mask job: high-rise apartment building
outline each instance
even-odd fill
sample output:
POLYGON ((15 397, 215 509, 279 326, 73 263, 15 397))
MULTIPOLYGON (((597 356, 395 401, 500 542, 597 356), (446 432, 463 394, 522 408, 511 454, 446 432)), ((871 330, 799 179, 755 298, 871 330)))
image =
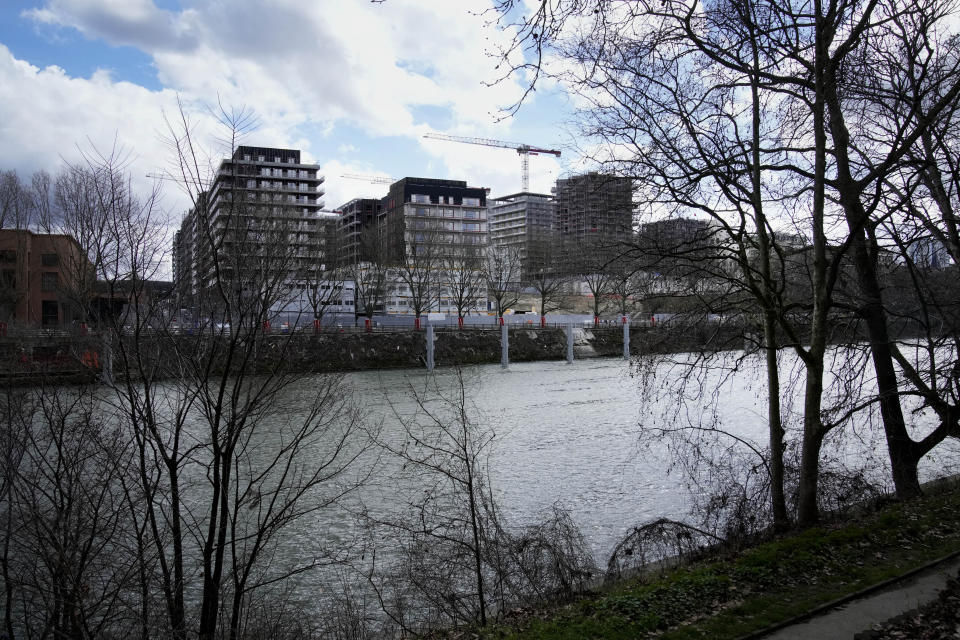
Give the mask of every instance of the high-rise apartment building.
POLYGON ((543 250, 544 243, 558 241, 558 231, 556 201, 552 195, 523 192, 500 197, 489 202, 489 228, 490 244, 495 247, 502 247, 515 251, 522 261, 525 277, 539 269, 545 268, 543 250))
POLYGON ((241 294, 263 282, 281 280, 293 284, 308 281, 324 261, 324 252, 329 236, 336 227, 338 218, 321 213, 324 177, 318 173, 319 165, 301 162, 300 150, 247 146, 239 146, 231 157, 222 161, 209 189, 199 195, 195 206, 186 215, 174 241, 174 274, 177 292, 183 304, 194 305, 211 288, 226 281, 241 294))
POLYGON ((486 188, 468 187, 465 181, 407 177, 392 184, 383 200, 380 230, 386 261, 391 267, 388 277, 385 306, 388 313, 414 313, 425 310, 453 313, 456 298, 463 299, 464 287, 471 289, 468 312, 476 312, 486 308, 485 287, 478 293, 482 262, 486 250, 488 230, 486 188))
POLYGON ((555 191, 557 211, 557 219, 563 247, 561 268, 568 273, 575 273, 582 269, 578 264, 585 251, 590 251, 602 258, 613 259, 621 245, 631 239, 633 232, 633 184, 631 178, 592 172, 557 180, 555 191))
POLYGON ((382 231, 385 235, 389 260, 400 265, 410 256, 429 251, 438 255, 462 255, 483 249, 487 239, 487 215, 486 192, 485 188, 469 187, 465 181, 407 177, 392 184, 382 204, 383 224, 382 231))

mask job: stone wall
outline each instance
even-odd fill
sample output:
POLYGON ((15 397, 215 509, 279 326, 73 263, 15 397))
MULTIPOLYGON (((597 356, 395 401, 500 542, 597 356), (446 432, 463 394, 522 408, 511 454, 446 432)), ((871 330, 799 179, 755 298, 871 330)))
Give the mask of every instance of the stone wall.
MULTIPOLYGON (((300 369, 311 371, 343 371, 394 368, 424 367, 426 355, 426 331, 387 333, 336 333, 296 337, 289 343, 290 356, 300 369)), ((452 331, 435 332, 435 362, 438 367, 501 362, 500 331, 452 331)), ((561 359, 565 357, 566 339, 564 331, 556 329, 515 329, 510 331, 510 358, 512 362, 561 359)))
MULTIPOLYGON (((261 337, 260 362, 265 371, 281 361, 299 371, 314 372, 351 371, 396 368, 418 368, 426 365, 426 331, 404 331, 400 332, 298 334, 261 337)), ((37 339, 11 338, 0 340, 0 378, 30 383, 31 379, 53 373, 66 379, 94 380, 104 364, 105 343, 101 337, 91 336, 80 338, 37 339)), ((437 367, 499 363, 501 357, 500 330, 486 331, 445 329, 435 331, 435 363, 437 367)), ((172 355, 183 348, 182 353, 203 353, 211 347, 215 338, 208 335, 153 335, 143 337, 136 346, 128 335, 113 343, 117 368, 122 360, 120 351, 125 349, 130 358, 138 348, 140 357, 153 368, 175 370, 172 355)), ((511 362, 562 360, 566 358, 566 331, 558 328, 515 328, 510 330, 509 358, 511 362)), ((575 329, 575 358, 616 357, 622 355, 622 328, 575 329)), ((631 346, 634 353, 640 352, 641 334, 635 327, 631 346)), ((122 371, 117 370, 114 375, 121 377, 122 371)))

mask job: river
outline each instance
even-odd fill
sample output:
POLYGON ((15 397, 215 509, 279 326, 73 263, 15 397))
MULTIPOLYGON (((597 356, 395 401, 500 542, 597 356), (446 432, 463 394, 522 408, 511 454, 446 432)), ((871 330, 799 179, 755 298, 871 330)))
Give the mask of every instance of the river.
MULTIPOLYGON (((659 396, 643 403, 639 374, 621 359, 586 359, 573 362, 536 362, 512 364, 506 370, 495 364, 468 369, 465 378, 478 424, 496 433, 490 452, 489 477, 507 522, 517 527, 534 522, 557 501, 568 509, 601 567, 617 541, 633 526, 662 517, 682 519, 688 516, 692 499, 683 473, 673 469, 672 457, 664 445, 640 443, 641 426, 681 424, 687 420, 704 420, 763 446, 766 436, 766 405, 763 375, 758 355, 731 376, 724 370, 704 372, 703 384, 681 393, 663 364, 657 370, 664 383, 653 382, 659 396)), ((386 434, 396 427, 394 414, 410 407, 409 388, 421 388, 431 374, 421 370, 351 373, 346 381, 366 408, 369 420, 383 420, 386 434)), ((859 429, 827 442, 825 451, 837 450, 849 470, 867 467, 869 479, 887 485, 886 455, 879 429, 859 429)), ((924 478, 960 471, 960 447, 951 441, 922 461, 921 472, 924 478)), ((453 384, 453 371, 436 369, 442 384, 453 384)), ((785 403, 785 415, 789 424, 798 425, 800 416, 790 413, 791 402, 785 403)), ((795 381, 788 396, 798 401, 803 386, 795 381)), ((784 379, 789 381, 791 360, 782 363, 784 379)), ((389 502, 389 487, 381 495, 389 502)))

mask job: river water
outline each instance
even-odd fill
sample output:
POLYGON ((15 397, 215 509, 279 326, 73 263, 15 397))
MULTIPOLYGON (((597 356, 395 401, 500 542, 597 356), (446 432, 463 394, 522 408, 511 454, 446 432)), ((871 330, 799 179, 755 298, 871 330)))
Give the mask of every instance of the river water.
MULTIPOLYGON (((632 527, 661 517, 684 519, 690 510, 691 496, 683 473, 673 470, 672 457, 664 445, 640 442, 641 427, 681 425, 695 420, 722 427, 762 447, 766 437, 766 405, 762 365, 758 356, 742 363, 734 375, 723 369, 704 372, 698 383, 680 390, 675 383, 676 368, 661 364, 654 373, 663 379, 649 385, 657 394, 643 402, 641 375, 622 359, 589 359, 573 362, 537 362, 473 367, 465 372, 466 387, 478 425, 496 433, 490 452, 489 476, 505 520, 515 527, 533 523, 556 502, 568 509, 601 567, 618 540, 632 527)), ((421 370, 351 373, 346 381, 366 409, 369 420, 381 420, 387 436, 396 428, 396 415, 410 406, 410 388, 421 388, 432 375, 439 376, 441 384, 453 385, 453 371, 438 369, 434 375, 421 370)), ((879 485, 887 483, 886 456, 880 429, 853 429, 837 442, 828 441, 825 451, 836 450, 847 469, 869 468, 868 477, 879 485)), ((923 478, 960 471, 960 447, 948 442, 921 464, 923 478)), ((783 407, 787 421, 797 425, 799 416, 790 412, 792 400, 799 409, 802 386, 791 372, 791 359, 782 364, 788 400, 783 407)), ((390 502, 390 477, 386 477, 380 496, 390 502)))

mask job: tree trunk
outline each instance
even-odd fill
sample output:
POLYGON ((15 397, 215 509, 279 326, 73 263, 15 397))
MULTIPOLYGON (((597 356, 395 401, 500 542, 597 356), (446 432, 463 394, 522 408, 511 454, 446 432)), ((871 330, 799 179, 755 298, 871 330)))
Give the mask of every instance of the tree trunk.
POLYGON ((852 177, 848 153, 850 141, 835 83, 826 83, 825 102, 830 113, 830 127, 834 143, 837 170, 836 185, 852 242, 850 246, 858 282, 859 293, 862 297, 858 313, 866 322, 870 341, 870 348, 877 384, 881 414, 892 468, 893 479, 898 496, 907 498, 921 494, 917 471, 917 458, 913 453, 913 443, 907 431, 900 401, 898 379, 894 365, 886 314, 876 264, 870 254, 865 226, 869 223, 869 217, 860 199, 861 190, 852 177))
POLYGON ((781 418, 779 374, 777 356, 776 318, 772 311, 768 310, 764 314, 764 344, 767 375, 768 399, 768 424, 769 430, 771 501, 774 528, 778 531, 783 531, 789 528, 789 519, 786 506, 784 486, 784 466, 783 462, 784 446, 784 431, 781 418))

